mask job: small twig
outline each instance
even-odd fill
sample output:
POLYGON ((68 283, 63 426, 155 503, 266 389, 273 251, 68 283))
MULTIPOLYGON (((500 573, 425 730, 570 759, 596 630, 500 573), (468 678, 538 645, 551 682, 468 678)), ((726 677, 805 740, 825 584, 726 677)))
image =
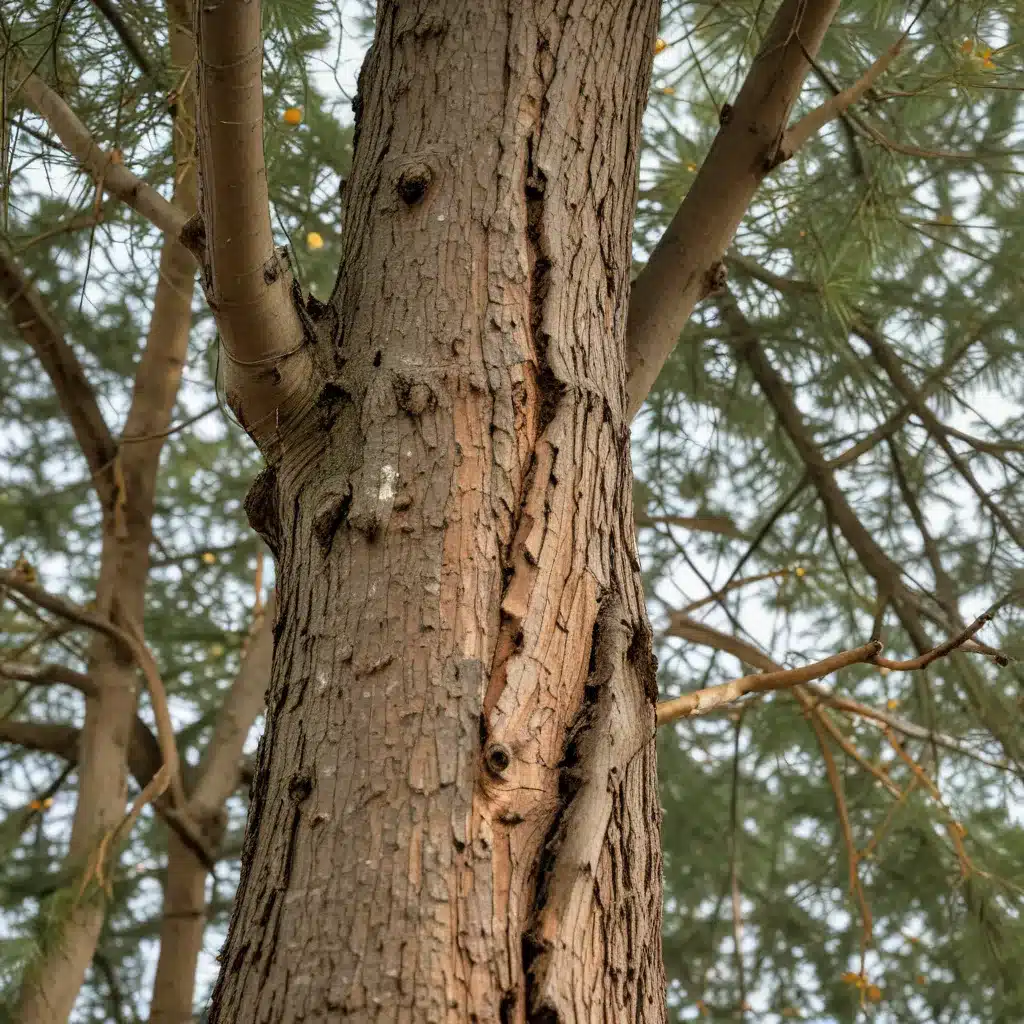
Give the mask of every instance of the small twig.
POLYGON ((781 569, 732 580, 721 588, 706 597, 690 603, 681 609, 681 614, 688 615, 706 605, 720 601, 726 594, 749 584, 775 579, 784 579, 792 572, 799 576, 804 576, 807 570, 791 570, 787 568, 781 569))
POLYGON ((1005 602, 1005 598, 995 604, 958 634, 929 651, 915 658, 904 661, 896 661, 879 657, 873 659, 874 665, 894 671, 911 671, 925 668, 933 662, 964 646, 988 622, 1005 602))

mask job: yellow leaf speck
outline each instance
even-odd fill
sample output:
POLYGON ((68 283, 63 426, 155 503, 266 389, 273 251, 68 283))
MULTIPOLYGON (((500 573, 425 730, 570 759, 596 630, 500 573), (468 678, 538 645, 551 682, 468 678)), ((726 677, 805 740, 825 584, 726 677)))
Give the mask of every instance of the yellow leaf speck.
POLYGON ((659 54, 664 51, 667 47, 667 42, 662 38, 658 38, 654 45, 654 51, 655 55, 659 54))
POLYGON ((215 564, 216 560, 216 555, 212 552, 208 551, 203 553, 202 558, 203 563, 209 565, 215 564))
POLYGON ((308 248, 312 250, 317 250, 323 247, 324 243, 322 236, 317 232, 313 231, 308 233, 306 237, 306 243, 308 248))

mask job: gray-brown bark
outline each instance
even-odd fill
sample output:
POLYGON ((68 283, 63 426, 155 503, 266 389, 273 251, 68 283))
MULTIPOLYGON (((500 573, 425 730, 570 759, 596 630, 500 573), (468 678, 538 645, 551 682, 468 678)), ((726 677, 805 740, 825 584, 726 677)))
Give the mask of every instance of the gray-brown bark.
MULTIPOLYGON (((258 760, 239 892, 211 1011, 218 1024, 306 1021, 661 1021, 665 1016, 660 934, 660 816, 654 758, 653 666, 635 550, 623 347, 637 159, 657 13, 656 2, 460 3, 379 4, 377 39, 361 74, 354 164, 346 190, 346 255, 335 293, 306 329, 321 372, 315 414, 261 442, 272 461, 250 497, 249 514, 278 555, 279 606, 266 730, 258 760)), ((211 246, 213 292, 231 252, 211 246)), ((202 37, 223 14, 211 9, 202 37)))

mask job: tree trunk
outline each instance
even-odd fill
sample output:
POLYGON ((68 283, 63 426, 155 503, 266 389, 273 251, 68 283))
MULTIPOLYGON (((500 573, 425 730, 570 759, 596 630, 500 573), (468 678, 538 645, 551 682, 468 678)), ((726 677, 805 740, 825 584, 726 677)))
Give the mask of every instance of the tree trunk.
POLYGON ((206 906, 206 883, 208 870, 181 838, 171 831, 168 836, 168 861, 160 933, 159 957, 153 986, 149 1024, 190 1024, 194 1020, 193 1005, 196 971, 207 919, 206 906))
POLYGON ((573 2, 379 3, 376 40, 361 74, 353 171, 346 188, 346 256, 330 304, 309 303, 323 377, 314 413, 282 436, 248 503, 250 518, 277 554, 279 599, 273 668, 237 899, 210 1015, 219 1024, 308 1021, 650 1022, 664 1020, 659 806, 654 745, 654 669, 635 544, 623 349, 640 131, 657 22, 656 0, 573 2))

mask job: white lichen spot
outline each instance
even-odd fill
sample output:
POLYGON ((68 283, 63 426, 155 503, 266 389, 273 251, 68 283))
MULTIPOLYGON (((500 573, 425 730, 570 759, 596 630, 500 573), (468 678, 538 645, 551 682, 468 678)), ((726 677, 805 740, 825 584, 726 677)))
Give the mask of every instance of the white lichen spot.
POLYGON ((389 503, 393 501, 396 493, 398 478, 399 475, 396 467, 386 464, 381 467, 380 484, 378 495, 379 501, 383 503, 389 503))
POLYGON ((317 691, 319 695, 323 693, 329 688, 329 679, 326 672, 322 669, 317 672, 317 691))

